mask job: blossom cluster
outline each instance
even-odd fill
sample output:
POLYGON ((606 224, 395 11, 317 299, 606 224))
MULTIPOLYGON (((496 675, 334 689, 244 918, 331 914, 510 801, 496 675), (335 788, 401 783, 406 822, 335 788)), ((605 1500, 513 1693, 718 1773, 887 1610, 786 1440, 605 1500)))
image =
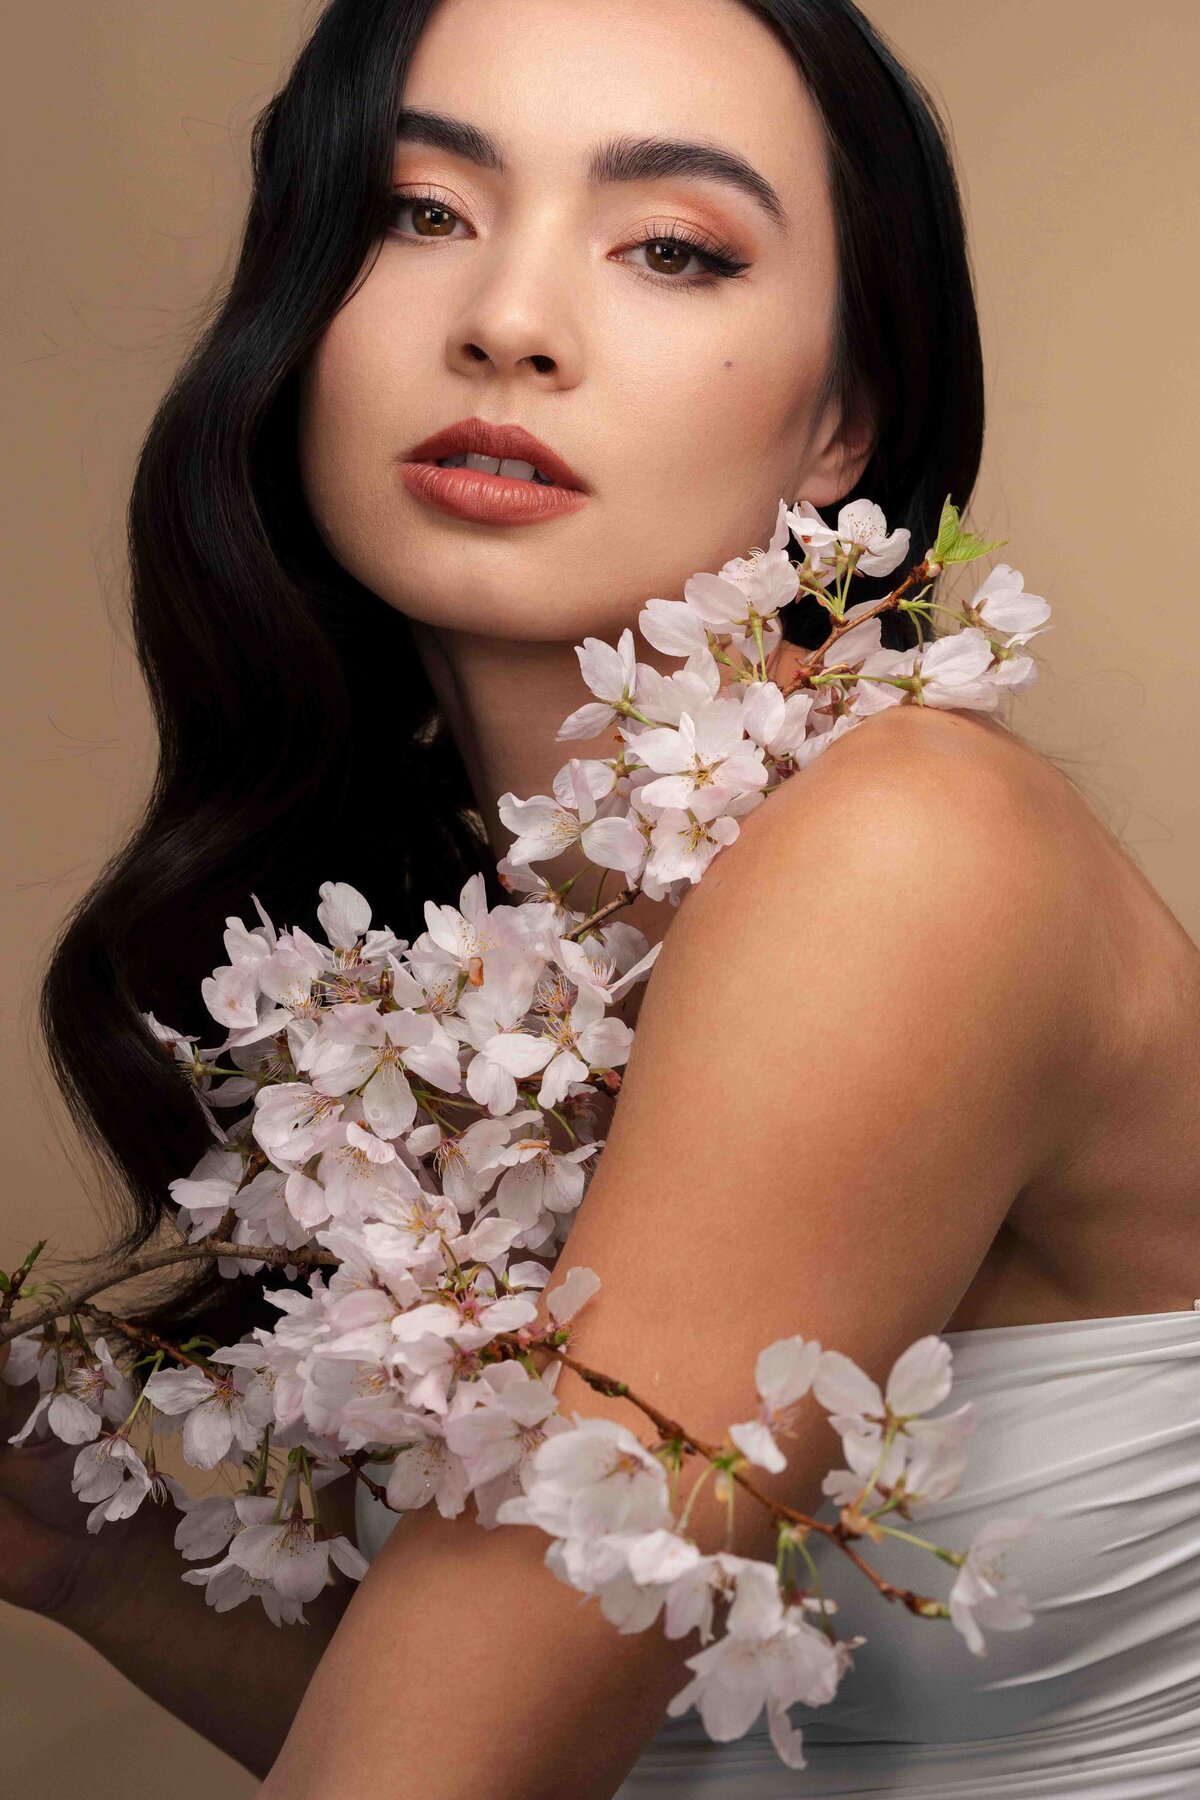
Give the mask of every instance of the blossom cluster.
MULTIPOLYGON (((761 803, 782 779, 804 768, 854 726, 884 709, 903 704, 996 712, 1005 697, 1033 684, 1038 668, 1021 647, 1047 627, 1049 603, 1024 591, 1021 572, 997 564, 960 615, 960 630, 901 651, 883 648, 879 603, 845 604, 850 576, 891 574, 909 553, 909 531, 888 529, 881 509, 863 500, 841 508, 837 527, 827 526, 808 502, 789 510, 782 501, 768 548, 687 580, 682 601, 651 599, 638 617, 643 639, 684 666, 668 675, 637 661, 633 633, 624 629, 616 647, 589 636, 577 650, 583 677, 594 698, 563 721, 558 739, 590 738, 614 724, 625 746, 617 757, 568 760, 553 781, 553 794, 523 799, 502 795, 499 817, 517 837, 502 870, 550 859, 578 840, 588 861, 613 869, 651 898, 676 902, 739 831, 738 820, 761 803), (766 672, 784 634, 779 611, 804 591, 825 604, 839 633, 804 687, 786 693, 766 672), (786 548, 789 531, 806 547, 803 567, 793 564, 786 548), (721 679, 731 651, 741 660, 732 680, 721 679)), ((918 617, 932 608, 910 602, 905 609, 918 617)))
MULTIPOLYGON (((687 581, 682 601, 650 600, 638 619, 645 640, 684 665, 669 676, 637 661, 630 629, 615 647, 589 637, 576 652, 591 699, 562 723, 563 741, 618 732, 615 755, 565 761, 548 796, 502 796, 499 815, 515 839, 498 872, 521 902, 489 907, 482 874, 465 883, 456 906, 426 903, 425 930, 411 943, 372 923, 370 903, 346 882, 321 885, 317 935, 258 916, 226 920, 225 961, 201 986, 223 1041, 210 1048, 145 1014, 147 1028, 193 1083, 215 1141, 171 1191, 182 1238, 223 1244, 222 1275, 281 1265, 294 1282, 265 1296, 282 1317, 233 1344, 146 1342, 137 1388, 67 1306, 70 1325, 15 1337, 6 1380, 38 1379, 40 1399, 13 1444, 50 1433, 81 1447, 73 1479, 92 1530, 129 1515, 149 1496, 178 1506, 177 1547, 219 1611, 256 1596, 276 1623, 297 1622, 337 1568, 354 1579, 367 1567, 355 1545, 323 1530, 319 1490, 351 1469, 395 1509, 474 1510, 484 1527, 525 1521, 550 1535, 546 1564, 627 1633, 651 1626, 702 1641, 672 1714, 695 1705, 712 1737, 739 1737, 763 1714, 782 1760, 803 1767, 802 1738, 787 1709, 827 1703, 862 1639, 837 1639, 833 1603, 802 1584, 800 1535, 783 1519, 776 1564, 701 1549, 672 1503, 680 1444, 647 1445, 622 1424, 560 1413, 554 1389, 575 1316, 600 1287, 592 1270, 553 1271, 594 1168, 634 1034, 618 1011, 657 956, 642 932, 610 915, 580 911, 532 867, 577 844, 587 863, 620 873, 627 892, 676 903, 739 831, 738 820, 851 727, 891 704, 992 708, 1035 675, 1022 646, 1044 627, 1050 608, 1001 563, 958 616, 961 630, 900 653, 881 647, 880 604, 846 605, 854 574, 890 574, 908 554, 908 535, 860 500, 827 526, 811 506, 781 507, 770 546, 687 581), (830 615, 830 641, 793 690, 768 678, 783 607, 805 591, 830 615), (234 1471, 239 1492, 195 1497, 155 1468, 153 1433, 176 1430, 188 1465, 234 1471), (786 553, 789 528, 805 550, 800 567, 786 553), (143 1454, 131 1442, 137 1420, 151 1435, 143 1454)), ((900 1356, 883 1391, 845 1356, 796 1335, 764 1348, 756 1363, 757 1416, 731 1425, 715 1459, 728 1486, 748 1466, 778 1473, 794 1408, 809 1393, 828 1411, 845 1459, 822 1484, 851 1535, 884 1536, 889 1513, 911 1520, 955 1491, 964 1470, 975 1407, 929 1416, 950 1392, 950 1346, 925 1336, 900 1356)), ((983 1627, 1013 1628, 1031 1616, 997 1559, 1033 1522, 996 1520, 959 1556, 950 1592, 922 1610, 949 1618, 979 1654, 983 1627)), ((980 553, 950 508, 923 574, 980 553)), ((927 620, 934 605, 917 596, 892 602, 927 620)))

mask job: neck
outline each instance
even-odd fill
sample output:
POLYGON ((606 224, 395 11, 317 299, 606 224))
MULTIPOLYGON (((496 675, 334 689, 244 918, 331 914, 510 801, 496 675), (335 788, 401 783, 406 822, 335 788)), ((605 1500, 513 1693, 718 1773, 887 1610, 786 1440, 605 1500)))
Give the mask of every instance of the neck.
MULTIPOLYGON (((461 757, 496 860, 507 854, 512 837, 500 820, 496 803, 506 791, 521 799, 552 792, 553 778, 570 757, 601 758, 612 756, 620 741, 615 724, 594 738, 556 741, 555 733, 566 716, 593 697, 583 682, 574 646, 570 642, 515 640, 441 629, 413 619, 411 626, 413 641, 461 757)), ((601 872, 575 848, 535 868, 555 885, 578 874, 568 902, 578 910, 592 911, 601 872)), ((651 944, 662 940, 676 909, 668 904, 638 898, 615 916, 643 931, 651 944)), ((638 638, 637 659, 669 675, 683 666, 678 659, 662 654, 638 638)), ((600 899, 602 905, 616 897, 624 883, 618 871, 608 871, 600 899)), ((779 680, 793 646, 784 644, 772 659, 769 672, 779 680)), ((730 671, 722 665, 722 684, 727 684, 730 671)))

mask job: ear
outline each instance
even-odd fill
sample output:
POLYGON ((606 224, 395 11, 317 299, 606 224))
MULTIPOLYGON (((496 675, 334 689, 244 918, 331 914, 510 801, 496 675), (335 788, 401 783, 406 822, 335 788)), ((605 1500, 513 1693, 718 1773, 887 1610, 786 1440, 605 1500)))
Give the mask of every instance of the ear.
POLYGON ((877 429, 874 415, 863 402, 844 412, 836 401, 831 403, 813 435, 795 500, 807 500, 820 511, 852 497, 875 448, 877 429))

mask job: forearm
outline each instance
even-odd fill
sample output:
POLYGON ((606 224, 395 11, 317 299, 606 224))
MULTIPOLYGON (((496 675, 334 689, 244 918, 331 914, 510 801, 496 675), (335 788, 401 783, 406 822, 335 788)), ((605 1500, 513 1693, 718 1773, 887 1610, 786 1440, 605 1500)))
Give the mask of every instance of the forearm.
POLYGON ((131 1520, 105 1525, 121 1555, 112 1579, 80 1596, 52 1616, 90 1644, 142 1691, 261 1778, 271 1768, 310 1680, 355 1589, 342 1578, 304 1608, 307 1624, 275 1627, 256 1598, 222 1614, 206 1604, 202 1591, 180 1579, 187 1564, 173 1544, 175 1512, 148 1506, 131 1520))

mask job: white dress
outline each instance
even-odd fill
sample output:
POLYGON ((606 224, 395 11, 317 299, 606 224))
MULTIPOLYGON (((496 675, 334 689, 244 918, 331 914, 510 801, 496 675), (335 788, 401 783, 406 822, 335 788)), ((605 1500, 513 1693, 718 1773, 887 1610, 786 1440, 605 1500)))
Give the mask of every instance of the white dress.
MULTIPOLYGON (((839 1600, 838 1635, 867 1638, 831 1705, 790 1714, 804 1734, 807 1768, 791 1772, 780 1763, 766 1735, 765 1714, 747 1737, 725 1745, 709 1740, 695 1712, 667 1722, 621 1786, 616 1800, 853 1800, 896 1794, 920 1800, 1157 1800, 1165 1795, 1200 1800, 1200 1300, 1197 1310, 942 1332, 953 1351, 953 1389, 940 1412, 974 1398, 980 1418, 961 1489, 910 1527, 948 1549, 963 1549, 989 1518, 1043 1515, 1040 1528, 1005 1551, 1004 1565, 1029 1598, 1035 1621, 1016 1631, 986 1631, 987 1657, 975 1658, 949 1621, 924 1621, 885 1601, 832 1545, 810 1539, 825 1591, 839 1600)), ((947 1592, 953 1571, 926 1551, 891 1541, 865 1549, 872 1566, 891 1579, 938 1595, 947 1592)), ((359 1545, 368 1558, 377 1551, 397 1518, 358 1486, 359 1545)), ((827 1501, 820 1517, 837 1517, 827 1501)))

